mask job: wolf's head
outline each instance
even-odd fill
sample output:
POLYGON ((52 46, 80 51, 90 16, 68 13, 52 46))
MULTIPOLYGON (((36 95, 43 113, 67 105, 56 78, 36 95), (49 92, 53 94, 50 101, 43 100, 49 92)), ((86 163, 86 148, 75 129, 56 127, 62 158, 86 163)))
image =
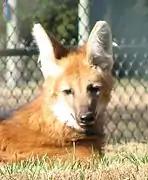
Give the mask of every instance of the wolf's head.
POLYGON ((103 114, 110 99, 110 95, 112 87, 112 77, 111 72, 113 64, 112 40, 112 36, 110 28, 108 24, 104 21, 98 21, 95 25, 91 32, 87 42, 81 47, 74 51, 69 51, 63 47, 58 42, 54 43, 52 39, 48 36, 43 28, 40 24, 35 24, 33 28, 33 34, 39 48, 40 53, 39 58, 41 62, 41 70, 43 74, 45 81, 43 86, 45 97, 46 110, 50 109, 54 115, 62 123, 66 126, 72 128, 77 131, 83 133, 89 132, 92 128, 97 125, 100 116, 103 114), (60 60, 57 59, 57 45, 58 43, 58 48, 62 48, 63 56, 61 52, 60 60))

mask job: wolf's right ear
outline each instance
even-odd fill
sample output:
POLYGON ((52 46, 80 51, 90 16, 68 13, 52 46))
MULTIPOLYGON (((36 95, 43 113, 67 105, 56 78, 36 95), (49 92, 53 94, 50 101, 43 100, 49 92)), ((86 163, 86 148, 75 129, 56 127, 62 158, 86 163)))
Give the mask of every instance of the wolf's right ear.
MULTIPOLYGON (((42 24, 37 23, 36 25, 35 23, 32 32, 32 34, 34 38, 39 49, 39 59, 41 63, 41 70, 45 79, 46 78, 49 76, 54 76, 58 75, 61 71, 61 69, 56 63, 56 57, 54 47, 58 42, 54 40, 53 44, 51 40, 49 37, 42 26, 40 25, 42 24)), ((53 41, 53 38, 52 39, 53 41)))

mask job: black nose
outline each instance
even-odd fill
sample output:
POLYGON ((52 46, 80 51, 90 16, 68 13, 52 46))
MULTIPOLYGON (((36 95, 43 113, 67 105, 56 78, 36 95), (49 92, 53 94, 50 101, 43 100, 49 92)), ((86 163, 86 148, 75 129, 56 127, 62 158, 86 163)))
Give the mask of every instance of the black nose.
POLYGON ((80 113, 80 123, 84 125, 89 125, 93 123, 94 121, 94 116, 93 112, 87 112, 85 113, 80 113))

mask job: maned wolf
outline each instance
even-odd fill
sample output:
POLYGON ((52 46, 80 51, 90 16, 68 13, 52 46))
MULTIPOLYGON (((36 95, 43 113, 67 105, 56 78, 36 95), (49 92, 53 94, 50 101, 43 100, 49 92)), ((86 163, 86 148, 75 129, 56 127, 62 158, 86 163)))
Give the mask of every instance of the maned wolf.
POLYGON ((33 35, 39 49, 39 58, 41 62, 41 70, 45 80, 40 92, 40 94, 37 98, 14 113, 12 117, 0 123, 0 161, 9 162, 28 158, 31 155, 40 157, 45 154, 52 158, 57 157, 64 159, 70 158, 74 154, 76 158, 81 159, 89 157, 92 155, 92 151, 102 155, 104 147, 104 112, 110 99, 110 96, 113 84, 113 79, 111 71, 113 64, 112 41, 112 35, 109 25, 104 21, 97 21, 91 32, 87 42, 83 46, 78 48, 75 50, 69 50, 64 47, 53 38, 50 38, 46 33, 43 27, 39 24, 35 24, 33 28, 33 35), (75 149, 74 151, 73 145, 75 145, 75 149))

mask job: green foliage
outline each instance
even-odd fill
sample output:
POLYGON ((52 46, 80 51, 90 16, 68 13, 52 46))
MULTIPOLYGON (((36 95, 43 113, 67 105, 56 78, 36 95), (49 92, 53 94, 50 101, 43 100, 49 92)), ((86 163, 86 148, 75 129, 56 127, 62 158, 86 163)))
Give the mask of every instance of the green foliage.
POLYGON ((24 4, 26 1, 25 2, 21 1, 20 4, 20 8, 18 9, 20 22, 20 26, 24 35, 27 32, 23 30, 24 24, 25 26, 27 21, 29 27, 29 31, 31 30, 32 24, 39 21, 48 32, 53 34, 56 38, 60 40, 65 44, 70 44, 72 39, 73 39, 77 40, 77 36, 78 32, 77 24, 78 20, 77 15, 78 7, 77 9, 78 4, 78 0, 73 1, 71 0, 35 0, 32 2, 30 2, 31 4, 27 14, 25 13, 27 9, 27 6, 25 10, 24 8, 24 4))

